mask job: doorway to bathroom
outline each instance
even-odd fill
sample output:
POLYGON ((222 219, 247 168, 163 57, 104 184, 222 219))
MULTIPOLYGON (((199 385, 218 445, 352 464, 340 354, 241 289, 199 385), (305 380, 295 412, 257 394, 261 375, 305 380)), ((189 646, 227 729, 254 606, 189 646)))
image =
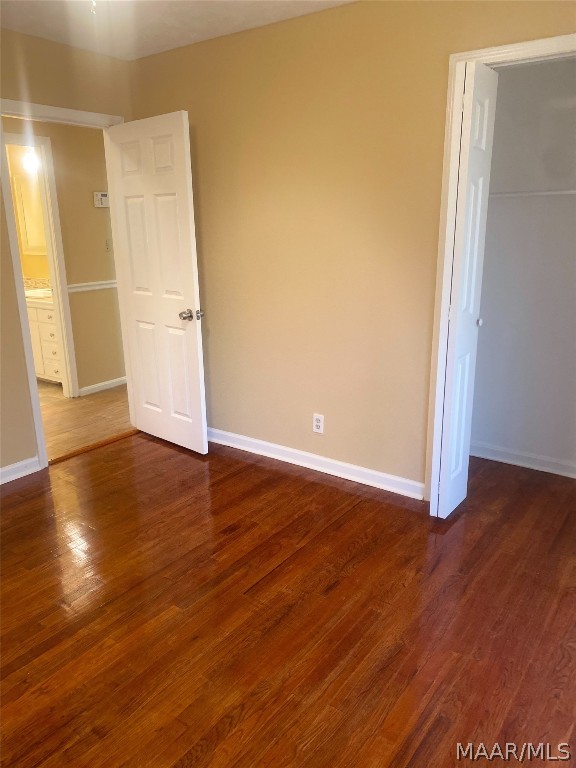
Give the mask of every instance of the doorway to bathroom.
POLYGON ((3 129, 9 190, 3 189, 7 198, 12 200, 21 270, 17 276, 23 283, 28 323, 48 461, 53 462, 134 431, 129 418, 115 280, 109 212, 105 205, 107 184, 101 132, 85 128, 3 118, 3 129))

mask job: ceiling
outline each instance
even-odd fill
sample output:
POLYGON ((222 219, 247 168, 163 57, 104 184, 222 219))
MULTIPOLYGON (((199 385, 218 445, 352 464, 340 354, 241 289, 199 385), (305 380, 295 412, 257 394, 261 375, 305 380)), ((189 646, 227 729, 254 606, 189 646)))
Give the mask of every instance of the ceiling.
POLYGON ((1 0, 1 27, 126 60, 131 60, 190 44, 312 13, 347 3, 351 0, 94 0, 1 0))

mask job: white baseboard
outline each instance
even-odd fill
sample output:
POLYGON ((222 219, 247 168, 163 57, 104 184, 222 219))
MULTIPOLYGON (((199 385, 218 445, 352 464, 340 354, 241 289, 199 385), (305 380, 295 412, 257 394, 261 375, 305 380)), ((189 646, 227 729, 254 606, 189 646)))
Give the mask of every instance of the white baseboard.
POLYGON ((126 383, 126 376, 119 378, 102 382, 92 385, 85 387, 79 388, 79 395, 83 396, 92 394, 109 389, 122 385, 126 383))
POLYGON ((380 472, 291 448, 236 434, 216 429, 208 428, 208 441, 246 451, 356 482, 396 493, 419 500, 423 499, 424 487, 423 483, 380 472))
POLYGON ((42 467, 38 456, 23 460, 19 462, 0 468, 0 484, 12 481, 41 470, 44 467, 42 467))
POLYGON ((552 473, 576 479, 576 464, 534 454, 514 451, 502 447, 480 442, 472 442, 470 452, 472 456, 487 459, 531 469, 552 473))

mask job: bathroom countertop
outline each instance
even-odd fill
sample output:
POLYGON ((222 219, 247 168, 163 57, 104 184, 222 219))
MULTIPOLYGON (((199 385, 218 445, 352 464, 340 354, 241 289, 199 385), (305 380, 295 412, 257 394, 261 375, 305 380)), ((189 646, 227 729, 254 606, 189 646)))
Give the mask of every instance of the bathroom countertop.
POLYGON ((40 300, 47 301, 51 303, 53 302, 53 296, 51 288, 25 288, 25 296, 27 300, 40 300))

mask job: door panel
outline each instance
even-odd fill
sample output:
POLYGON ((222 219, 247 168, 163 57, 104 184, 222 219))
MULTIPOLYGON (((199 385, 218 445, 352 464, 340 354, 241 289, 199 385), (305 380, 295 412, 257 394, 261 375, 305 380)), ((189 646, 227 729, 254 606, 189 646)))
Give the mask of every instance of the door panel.
POLYGON ((144 197, 129 197, 125 198, 127 234, 127 249, 131 270, 131 282, 133 291, 151 294, 150 269, 148 251, 148 240, 144 202, 144 197))
POLYGON ((196 318, 196 310, 200 309, 194 224, 188 118, 184 111, 115 126, 105 131, 105 141, 116 266, 131 419, 137 428, 201 453, 207 453, 207 439, 202 348, 201 320, 196 318), (181 320, 178 313, 191 308, 193 320, 181 320))
POLYGON ((438 516, 445 517, 461 503, 467 494, 468 470, 479 313, 492 148, 498 77, 496 72, 482 64, 468 63, 466 67, 465 94, 463 113, 452 285, 451 291, 440 467, 440 480, 438 492, 438 516))
POLYGON ((450 474, 450 480, 457 478, 467 461, 467 451, 464 443, 465 431, 463 427, 463 422, 469 403, 468 399, 470 392, 469 382, 470 370, 470 353, 467 352, 456 361, 456 373, 453 399, 454 403, 454 413, 452 421, 452 428, 450 474))
POLYGON ((188 361, 188 349, 185 336, 187 331, 178 328, 172 327, 167 329, 167 344, 169 360, 171 414, 174 416, 191 422, 193 418, 193 413, 191 405, 191 389, 188 372, 190 368, 188 361))

